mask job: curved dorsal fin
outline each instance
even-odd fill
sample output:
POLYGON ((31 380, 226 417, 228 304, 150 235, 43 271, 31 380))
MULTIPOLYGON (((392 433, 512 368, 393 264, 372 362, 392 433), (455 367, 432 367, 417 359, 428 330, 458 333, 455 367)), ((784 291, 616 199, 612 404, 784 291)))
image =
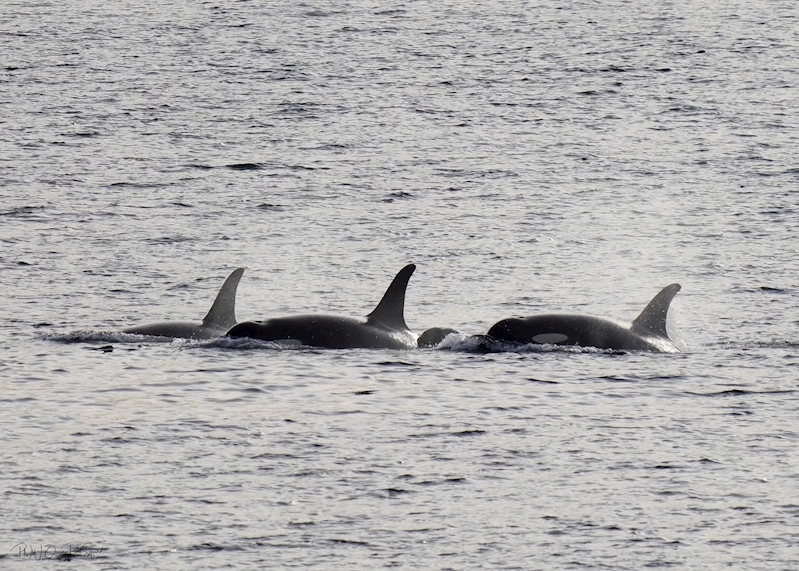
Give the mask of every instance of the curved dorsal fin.
POLYGON ((667 316, 670 305, 675 295, 679 292, 681 288, 680 284, 674 283, 667 286, 663 289, 655 296, 641 313, 632 323, 631 330, 637 334, 655 336, 668 339, 668 335, 666 327, 667 316))
POLYGON ((244 272, 244 268, 238 268, 230 274, 222 286, 211 308, 203 320, 203 326, 210 326, 227 329, 236 324, 235 305, 237 288, 240 280, 244 272))
POLYGON ((395 330, 408 330, 407 326, 404 320, 404 304, 407 285, 411 276, 417 267, 413 264, 409 264, 399 271, 385 293, 383 297, 375 309, 367 316, 369 324, 379 323, 395 330))

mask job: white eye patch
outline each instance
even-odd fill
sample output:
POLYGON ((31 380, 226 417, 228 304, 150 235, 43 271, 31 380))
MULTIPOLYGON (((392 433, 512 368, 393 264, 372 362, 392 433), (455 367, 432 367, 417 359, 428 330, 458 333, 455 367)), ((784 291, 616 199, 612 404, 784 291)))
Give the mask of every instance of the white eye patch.
POLYGON ((560 343, 567 340, 568 336, 564 334, 558 333, 546 333, 537 335, 532 338, 533 342, 540 344, 555 344, 560 343))

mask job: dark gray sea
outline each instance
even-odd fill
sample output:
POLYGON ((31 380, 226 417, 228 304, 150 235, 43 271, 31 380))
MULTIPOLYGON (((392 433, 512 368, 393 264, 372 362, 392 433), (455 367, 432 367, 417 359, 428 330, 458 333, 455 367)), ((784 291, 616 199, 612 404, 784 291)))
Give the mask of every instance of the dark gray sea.
POLYGON ((799 570, 799 5, 793 0, 652 1, 263 1, 3 0, 0 13, 0 563, 3 569, 246 569, 799 570), (286 348, 216 340, 155 342, 117 333, 132 324, 165 320, 200 321, 230 271, 245 266, 236 312, 241 320, 311 312, 364 316, 374 308, 396 272, 411 261, 419 266, 408 287, 405 318, 413 332, 450 325, 464 334, 436 349, 398 351, 286 348), (485 354, 467 342, 502 318, 548 312, 584 313, 630 323, 662 286, 680 282, 669 324, 683 351, 667 354, 534 347, 485 354))

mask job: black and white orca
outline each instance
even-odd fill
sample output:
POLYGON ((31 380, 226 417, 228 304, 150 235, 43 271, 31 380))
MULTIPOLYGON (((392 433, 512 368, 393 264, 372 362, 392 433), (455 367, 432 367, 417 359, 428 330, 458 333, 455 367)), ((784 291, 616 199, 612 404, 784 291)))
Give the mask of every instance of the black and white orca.
POLYGON ((220 289, 211 308, 201 323, 189 322, 162 322, 135 326, 124 329, 124 333, 161 337, 182 338, 198 340, 205 340, 223 336, 227 330, 236 324, 235 307, 237 287, 244 272, 244 268, 238 268, 231 273, 220 289))
POLYGON ((404 306, 407 284, 416 267, 412 264, 404 267, 395 277, 377 306, 366 318, 358 318, 321 314, 309 314, 273 318, 260 321, 250 321, 239 323, 226 332, 226 336, 233 338, 248 338, 285 344, 338 349, 357 348, 409 349, 417 347, 417 338, 407 327, 404 317, 404 306))

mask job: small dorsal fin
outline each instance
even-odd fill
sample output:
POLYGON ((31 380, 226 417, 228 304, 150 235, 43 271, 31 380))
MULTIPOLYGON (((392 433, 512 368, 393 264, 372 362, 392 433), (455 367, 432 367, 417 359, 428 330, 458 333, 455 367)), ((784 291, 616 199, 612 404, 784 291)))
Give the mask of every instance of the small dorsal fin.
POLYGON ((663 289, 655 296, 641 313, 632 323, 632 331, 641 335, 647 335, 660 337, 668 339, 668 335, 666 325, 668 310, 673 299, 681 288, 680 284, 674 283, 667 286, 663 289))
POLYGON ((375 309, 369 314, 367 323, 373 324, 377 322, 390 328, 396 330, 406 330, 408 329, 404 319, 404 304, 407 285, 411 276, 417 267, 413 264, 409 264, 400 270, 386 291, 383 297, 375 309))
POLYGON ((203 320, 203 326, 210 326, 227 329, 236 324, 235 307, 237 288, 240 280, 244 272, 244 268, 238 268, 231 273, 222 286, 211 308, 203 320))

